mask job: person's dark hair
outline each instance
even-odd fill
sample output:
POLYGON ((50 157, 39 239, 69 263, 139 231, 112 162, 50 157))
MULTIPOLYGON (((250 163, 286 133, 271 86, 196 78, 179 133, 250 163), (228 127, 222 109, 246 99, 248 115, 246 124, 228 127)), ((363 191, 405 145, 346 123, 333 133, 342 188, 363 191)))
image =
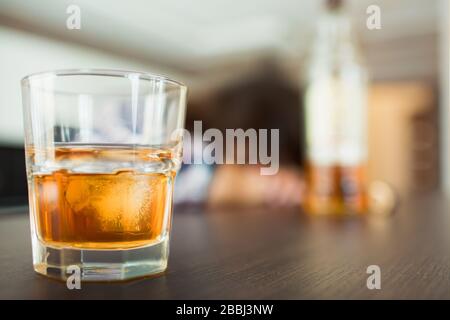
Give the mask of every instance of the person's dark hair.
MULTIPOLYGON (((208 114, 198 120, 204 120, 204 130, 208 127, 218 128, 224 132, 226 128, 241 128, 245 130, 250 128, 259 129, 280 129, 280 164, 286 164, 301 165, 303 153, 303 116, 300 91, 297 85, 290 84, 275 67, 270 67, 239 81, 224 87, 216 93, 206 106, 196 106, 208 114)), ((188 123, 196 120, 191 113, 187 119, 188 123)))

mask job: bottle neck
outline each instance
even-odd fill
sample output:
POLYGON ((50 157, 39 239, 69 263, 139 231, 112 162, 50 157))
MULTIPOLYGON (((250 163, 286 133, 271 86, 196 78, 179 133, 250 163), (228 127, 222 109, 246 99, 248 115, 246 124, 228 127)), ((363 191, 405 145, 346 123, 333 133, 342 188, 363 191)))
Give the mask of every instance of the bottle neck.
POLYGON ((333 8, 335 9, 325 11, 321 16, 318 23, 315 36, 312 53, 312 63, 316 62, 327 65, 334 68, 338 68, 343 65, 354 64, 360 64, 359 54, 354 43, 354 38, 350 19, 343 8, 333 8))

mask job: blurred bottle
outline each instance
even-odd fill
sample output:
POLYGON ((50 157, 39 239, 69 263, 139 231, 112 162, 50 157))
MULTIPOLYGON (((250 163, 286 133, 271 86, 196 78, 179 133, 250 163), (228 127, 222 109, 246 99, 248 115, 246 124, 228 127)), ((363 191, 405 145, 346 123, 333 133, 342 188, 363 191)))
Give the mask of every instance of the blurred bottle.
POLYGON ((323 214, 362 213, 367 212, 367 202, 365 169, 367 154, 367 124, 366 120, 367 104, 366 98, 367 84, 366 71, 361 62, 352 32, 350 20, 346 14, 341 1, 326 1, 326 8, 319 19, 307 70, 306 81, 305 106, 307 159, 306 160, 307 192, 305 205, 308 212, 323 214))

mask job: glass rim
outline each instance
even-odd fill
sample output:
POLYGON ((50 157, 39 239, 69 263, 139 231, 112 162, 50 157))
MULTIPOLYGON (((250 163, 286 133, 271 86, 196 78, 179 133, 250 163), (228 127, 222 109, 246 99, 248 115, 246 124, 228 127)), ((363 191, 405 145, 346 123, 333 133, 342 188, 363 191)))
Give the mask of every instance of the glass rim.
POLYGON ((33 79, 49 77, 55 78, 59 77, 70 76, 97 76, 112 77, 129 78, 133 75, 137 75, 139 79, 148 80, 146 81, 157 80, 166 82, 181 88, 187 91, 187 86, 183 82, 170 78, 167 76, 148 72, 114 69, 88 68, 81 68, 79 69, 62 69, 38 72, 27 75, 21 79, 21 84, 24 85, 29 83, 33 79))

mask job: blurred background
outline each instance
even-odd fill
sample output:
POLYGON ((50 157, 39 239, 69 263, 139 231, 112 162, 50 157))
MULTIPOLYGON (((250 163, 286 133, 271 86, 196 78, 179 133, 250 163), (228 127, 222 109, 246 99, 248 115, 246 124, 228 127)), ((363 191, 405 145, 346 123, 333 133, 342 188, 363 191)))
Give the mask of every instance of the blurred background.
MULTIPOLYGON (((235 2, 220 0, 199 0, 191 2, 174 0, 129 1, 45 0, 36 1, 0 0, 0 206, 26 204, 27 198, 24 158, 20 79, 31 73, 47 70, 73 68, 102 68, 146 71, 167 75, 188 84, 189 94, 186 127, 192 128, 194 120, 202 120, 204 128, 280 128, 280 169, 279 175, 261 178, 255 168, 238 166, 217 168, 213 170, 185 170, 180 174, 176 193, 178 202, 208 203, 212 205, 259 205, 267 203, 281 206, 301 204, 304 187, 304 127, 303 104, 305 73, 308 63, 307 56, 315 37, 314 31, 325 2, 318 0, 246 0, 235 2), (66 29, 67 8, 72 3, 81 8, 81 30, 66 29), (198 181, 198 188, 190 190, 191 181, 198 181)), ((369 74, 368 111, 368 171, 369 181, 379 180, 388 183, 400 197, 417 193, 449 191, 449 81, 449 0, 348 0, 345 4, 369 74), (381 29, 369 30, 366 25, 368 5, 378 5, 381 9, 381 29)))

